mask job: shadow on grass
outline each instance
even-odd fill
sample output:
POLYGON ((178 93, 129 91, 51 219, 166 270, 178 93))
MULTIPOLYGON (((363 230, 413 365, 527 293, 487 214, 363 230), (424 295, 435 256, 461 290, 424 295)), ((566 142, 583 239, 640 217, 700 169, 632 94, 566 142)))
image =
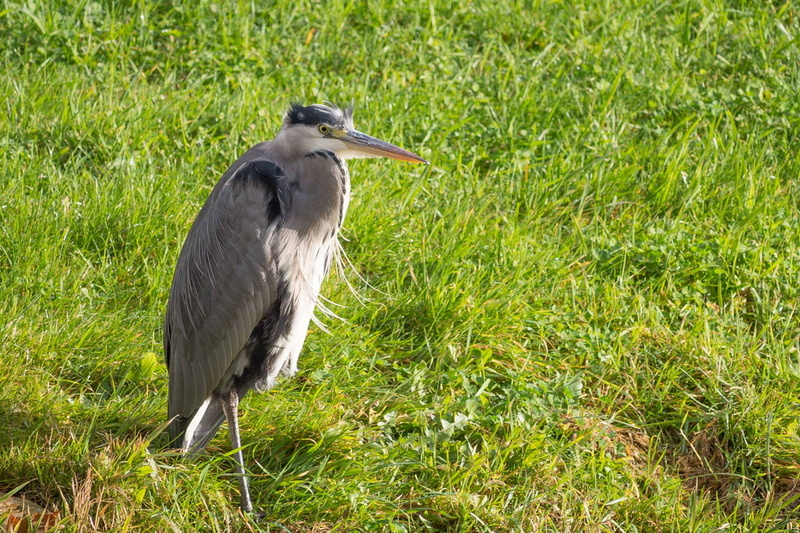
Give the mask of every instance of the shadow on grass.
POLYGON ((131 402, 123 398, 109 398, 96 402, 84 395, 79 402, 69 403, 50 398, 49 402, 26 401, 0 405, 0 420, 7 421, 0 436, 0 493, 4 493, 23 483, 28 483, 25 489, 26 497, 45 507, 71 497, 62 488, 73 486, 76 479, 84 479, 97 462, 113 463, 118 458, 124 459, 132 451, 124 449, 129 446, 134 447, 155 440, 160 443, 159 433, 163 428, 156 425, 148 413, 146 404, 138 403, 136 408, 131 408, 131 402))

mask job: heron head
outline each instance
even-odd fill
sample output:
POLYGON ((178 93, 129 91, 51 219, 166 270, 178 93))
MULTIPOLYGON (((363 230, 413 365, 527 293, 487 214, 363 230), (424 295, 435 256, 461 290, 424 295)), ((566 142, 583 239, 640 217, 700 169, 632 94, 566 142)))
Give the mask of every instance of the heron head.
POLYGON ((282 131, 289 133, 298 141, 302 142, 306 153, 321 150, 330 150, 343 159, 352 158, 368 158, 385 157, 409 162, 428 163, 425 159, 411 152, 389 143, 357 131, 353 124, 353 106, 341 109, 332 104, 325 105, 317 104, 305 106, 293 102, 286 115, 282 131))

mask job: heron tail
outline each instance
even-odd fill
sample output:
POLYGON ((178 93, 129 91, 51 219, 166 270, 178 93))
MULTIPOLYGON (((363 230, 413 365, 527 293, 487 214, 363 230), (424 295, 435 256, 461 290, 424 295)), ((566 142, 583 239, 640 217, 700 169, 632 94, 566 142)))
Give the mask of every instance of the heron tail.
POLYGON ((221 400, 213 396, 208 398, 198 410, 190 417, 176 416, 169 425, 170 447, 179 448, 189 456, 193 456, 201 452, 215 435, 225 418, 224 412, 221 400))

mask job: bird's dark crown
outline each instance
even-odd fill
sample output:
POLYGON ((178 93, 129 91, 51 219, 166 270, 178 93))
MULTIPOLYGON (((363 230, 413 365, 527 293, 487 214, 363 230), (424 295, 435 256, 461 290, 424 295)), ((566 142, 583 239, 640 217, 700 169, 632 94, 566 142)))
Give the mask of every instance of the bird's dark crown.
POLYGON ((286 125, 299 125, 316 126, 320 124, 327 124, 332 126, 341 128, 352 127, 352 122, 353 108, 351 106, 343 110, 336 106, 326 102, 329 105, 315 104, 308 106, 303 106, 298 103, 292 103, 287 113, 285 121, 286 125))

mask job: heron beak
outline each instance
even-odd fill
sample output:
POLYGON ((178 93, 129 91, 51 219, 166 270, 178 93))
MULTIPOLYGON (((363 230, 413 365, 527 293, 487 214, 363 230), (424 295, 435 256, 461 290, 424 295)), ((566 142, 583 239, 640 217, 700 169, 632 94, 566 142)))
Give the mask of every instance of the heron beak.
POLYGON ((385 157, 403 161, 428 164, 428 161, 413 153, 390 143, 383 141, 355 130, 349 130, 342 136, 338 138, 347 144, 352 151, 363 157, 385 157))

